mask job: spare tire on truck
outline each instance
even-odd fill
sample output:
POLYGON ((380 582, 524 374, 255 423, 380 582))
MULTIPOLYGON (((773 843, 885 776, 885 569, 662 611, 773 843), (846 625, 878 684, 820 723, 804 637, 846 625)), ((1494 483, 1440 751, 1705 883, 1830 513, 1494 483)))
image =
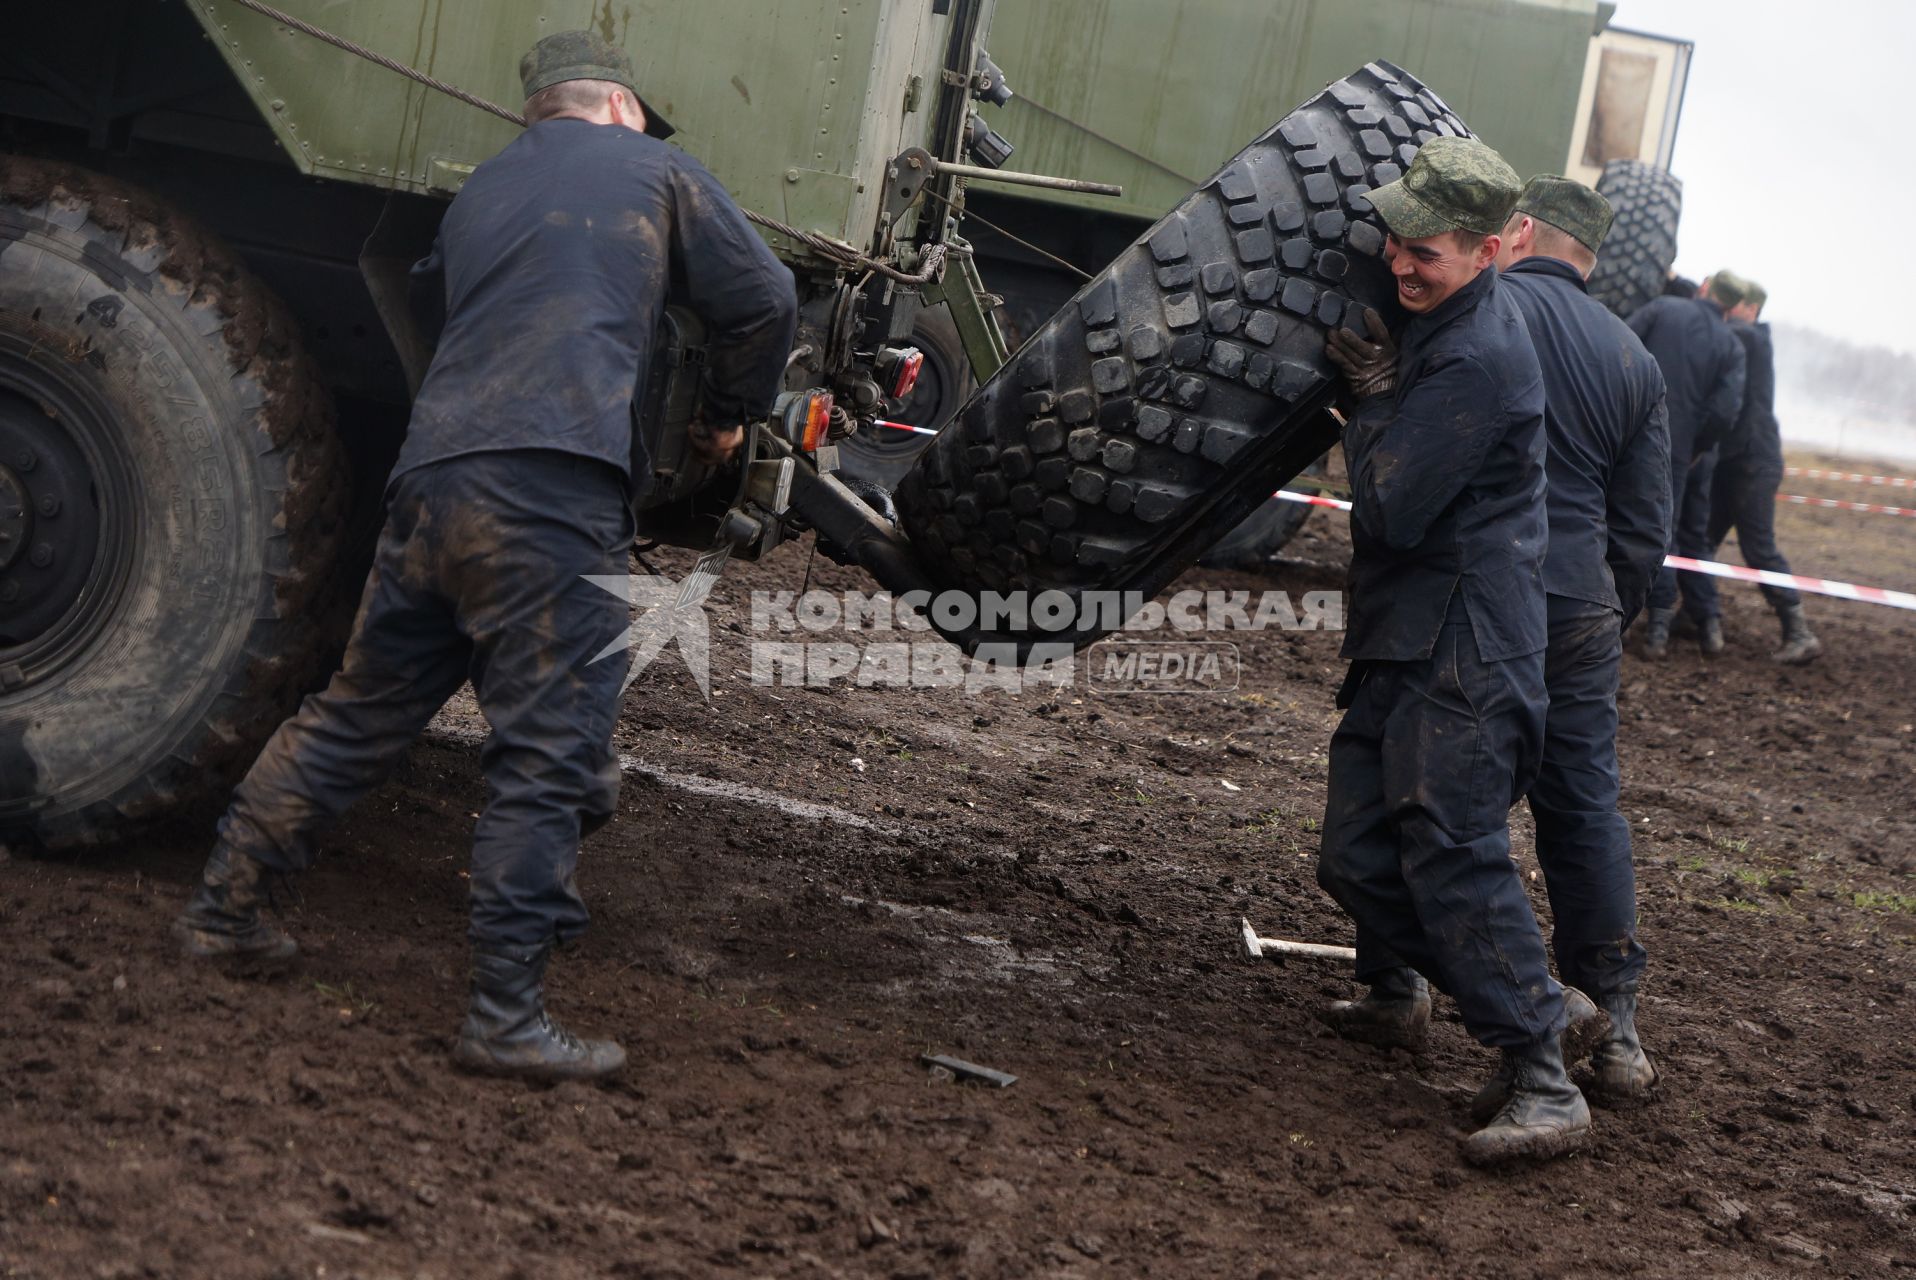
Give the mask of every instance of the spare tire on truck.
POLYGON ((102 841, 124 824, 230 783, 314 676, 346 493, 328 398, 285 310, 230 252, 190 219, 141 191, 70 166, 0 158, 0 842, 24 837, 55 848, 102 841))
POLYGON ((1677 255, 1677 234, 1682 205, 1682 181, 1664 170, 1638 160, 1614 160, 1606 165, 1596 188, 1612 205, 1616 215, 1588 282, 1589 293, 1623 319, 1662 293, 1677 255))
POLYGON ((1385 233, 1366 195, 1403 174, 1424 140, 1468 131, 1438 97, 1405 71, 1377 61, 1313 98, 1239 153, 1085 287, 1008 361, 933 442, 897 491, 897 506, 917 558, 932 581, 972 592, 1064 592, 1079 603, 1069 630, 947 633, 958 643, 1061 641, 1085 644, 1113 626, 1082 599, 1089 591, 1155 594, 1338 439, 1328 408, 1335 388, 1323 347, 1328 330, 1369 305, 1396 316, 1395 288, 1383 259, 1385 233))

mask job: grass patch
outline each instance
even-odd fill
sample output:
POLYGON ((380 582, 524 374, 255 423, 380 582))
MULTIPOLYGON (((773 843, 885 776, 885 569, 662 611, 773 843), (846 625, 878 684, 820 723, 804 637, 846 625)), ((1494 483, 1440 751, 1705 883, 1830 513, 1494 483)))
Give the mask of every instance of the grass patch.
POLYGON ((1710 840, 1714 846, 1727 852, 1739 855, 1746 855, 1750 852, 1751 844, 1749 838, 1735 838, 1720 836, 1710 833, 1710 840))
POLYGON ((1858 891, 1851 894, 1853 904, 1864 909, 1883 910, 1907 914, 1916 914, 1916 896, 1890 892, 1866 891, 1858 891))

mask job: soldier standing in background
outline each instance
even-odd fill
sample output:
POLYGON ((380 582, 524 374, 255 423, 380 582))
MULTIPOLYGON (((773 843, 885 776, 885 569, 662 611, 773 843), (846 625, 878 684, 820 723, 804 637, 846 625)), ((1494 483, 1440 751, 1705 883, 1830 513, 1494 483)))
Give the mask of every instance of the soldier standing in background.
MULTIPOLYGON (((1746 565, 1785 574, 1792 572, 1774 537, 1776 498, 1784 472, 1779 427, 1774 408, 1774 356, 1769 326, 1758 319, 1768 294, 1754 281, 1738 280, 1743 299, 1730 313, 1730 330, 1744 348, 1747 364, 1747 385, 1739 427, 1722 446, 1711 484, 1711 515, 1708 530, 1709 557, 1713 558, 1727 534, 1734 529, 1746 565)), ((1794 665, 1808 664, 1823 652, 1820 642, 1807 626, 1801 595, 1794 588, 1762 584, 1760 589, 1781 622, 1783 646, 1772 655, 1776 662, 1794 665)))
MULTIPOLYGON (((1670 523, 1669 439, 1663 376, 1630 330, 1584 288, 1614 214, 1606 199, 1588 187, 1551 174, 1530 180, 1504 232, 1498 258, 1503 287, 1519 308, 1538 358, 1545 386, 1549 537, 1544 569, 1549 631, 1544 674, 1549 698, 1541 768, 1527 798, 1536 823, 1536 851, 1552 907, 1554 952, 1569 1004, 1578 990, 1593 996, 1604 1012, 1586 1030, 1573 1010, 1565 1038, 1567 1062, 1588 1042, 1594 1047, 1595 1096, 1611 1101, 1641 1101, 1657 1079, 1635 1031, 1636 994, 1646 955, 1637 938, 1637 910, 1630 830, 1619 810, 1618 697, 1623 630, 1643 606, 1668 544, 1670 523)), ((1510 1076, 1500 1070, 1472 1104, 1473 1119, 1488 1120, 1509 1094, 1510 1076)))
MULTIPOLYGON (((1725 316, 1741 300, 1728 281, 1712 278, 1691 298, 1659 296, 1632 314, 1626 323, 1657 361, 1666 383, 1670 441, 1673 551, 1692 558, 1707 558, 1709 506, 1708 488, 1714 464, 1702 461, 1723 434, 1733 429, 1740 413, 1746 376, 1743 348, 1730 333, 1725 316)), ((1678 577, 1674 569, 1662 568, 1651 589, 1646 632, 1646 655, 1656 660, 1665 656, 1678 598, 1678 577)), ((1698 626, 1700 647, 1707 656, 1722 651, 1723 643, 1712 586, 1703 575, 1685 573, 1682 588, 1689 616, 1698 626)))

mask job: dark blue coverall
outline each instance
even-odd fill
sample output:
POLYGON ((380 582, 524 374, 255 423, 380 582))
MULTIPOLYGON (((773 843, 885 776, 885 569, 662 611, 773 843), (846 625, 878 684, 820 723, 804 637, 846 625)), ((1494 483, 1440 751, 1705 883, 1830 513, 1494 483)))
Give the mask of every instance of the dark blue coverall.
MULTIPOLYGON (((1631 315, 1626 322, 1659 364, 1666 385, 1670 440, 1673 525, 1671 551, 1684 557, 1708 559, 1709 486, 1715 463, 1709 451, 1738 423, 1747 373, 1742 345, 1733 337, 1720 305, 1704 297, 1682 298, 1665 295, 1654 299, 1631 315)), ((1706 600, 1714 606, 1714 587, 1704 575, 1686 571, 1681 582, 1686 609, 1693 620, 1700 622, 1712 613, 1701 605, 1706 600)), ((1665 567, 1659 573, 1648 602, 1657 609, 1674 607, 1679 593, 1677 572, 1665 567)))
POLYGON ((221 841, 279 871, 311 866, 317 832, 375 784, 444 702, 470 678, 491 732, 480 752, 490 797, 474 831, 470 938, 481 947, 539 946, 578 935, 588 916, 573 881, 580 837, 612 816, 620 773, 610 740, 628 654, 590 661, 628 627, 628 603, 581 577, 626 574, 634 528, 630 502, 650 473, 634 456, 630 404, 645 375, 658 317, 675 285, 713 333, 704 395, 708 420, 728 424, 767 412, 789 353, 796 311, 793 281, 719 185, 696 161, 660 141, 623 127, 561 118, 536 124, 475 171, 444 217, 433 256, 416 268, 430 284, 443 272, 445 325, 386 493, 388 513, 341 670, 274 734, 219 823, 221 841))
POLYGON ((1347 709, 1330 745, 1329 790, 1317 879, 1357 923, 1357 977, 1365 981, 1406 962, 1456 999, 1468 1031, 1490 1047, 1520 1047, 1562 1030, 1562 991, 1549 975, 1544 943, 1509 851, 1507 812, 1534 780, 1544 731, 1546 615, 1543 567, 1546 541, 1544 387, 1524 323, 1493 270, 1486 270, 1428 314, 1412 317, 1401 337, 1396 391, 1362 401, 1342 437, 1353 489, 1350 602, 1343 656, 1353 661, 1338 703, 1347 709))
POLYGON ((1616 745, 1622 630, 1643 606, 1668 544, 1670 524, 1669 438, 1663 376, 1630 328, 1587 294, 1582 274, 1567 261, 1531 256, 1509 267, 1502 282, 1523 316, 1542 370, 1546 399, 1549 544, 1543 568, 1550 622, 1544 675, 1549 697, 1541 768, 1528 796, 1554 921, 1553 940, 1561 980, 1595 997, 1634 991, 1646 959, 1636 936, 1636 898, 1629 826, 1618 810, 1620 778, 1616 745))
MULTIPOLYGON (((1712 556, 1732 528, 1737 532, 1742 557, 1748 566, 1787 574, 1792 572, 1775 539, 1776 496, 1784 473, 1780 428, 1774 409, 1774 353, 1768 324, 1730 323, 1731 332, 1743 346, 1747 362, 1747 386, 1738 430, 1723 444, 1713 479, 1708 541, 1712 556)), ((1770 605, 1779 611, 1800 603, 1800 595, 1794 588, 1764 584, 1759 588, 1770 605)), ((1709 593, 1710 612, 1716 612, 1714 590, 1709 593)))

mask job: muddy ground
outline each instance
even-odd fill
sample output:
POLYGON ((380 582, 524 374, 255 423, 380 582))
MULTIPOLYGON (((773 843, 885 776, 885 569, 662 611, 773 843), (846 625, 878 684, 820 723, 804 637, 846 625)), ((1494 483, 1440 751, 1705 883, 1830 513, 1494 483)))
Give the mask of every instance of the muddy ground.
MULTIPOLYGON (((1354 990, 1334 962, 1252 963, 1236 945, 1240 914, 1268 933, 1339 943, 1350 929, 1313 883, 1338 635, 1319 631, 1242 634, 1238 689, 1191 696, 764 688, 749 683, 748 590, 864 586, 804 545, 727 574, 712 604, 714 696, 703 702, 670 651, 631 691, 619 739, 631 759, 618 822, 588 843, 581 871, 596 927, 555 969, 555 1009, 580 1029, 618 1035, 635 1061, 619 1084, 540 1089, 458 1076, 445 1060, 463 996, 464 841, 483 796, 469 712, 453 711, 335 835, 286 916, 306 949, 299 968, 275 982, 217 977, 177 963, 166 936, 208 842, 203 819, 79 863, 12 858, 0 878, 0 1275, 20 1277, 1121 1276, 1882 1276, 1916 1270, 1916 891, 1911 613, 1815 598, 1810 611, 1831 652, 1808 670, 1773 667, 1774 624, 1753 589, 1727 588, 1728 655, 1625 662, 1623 804, 1637 838, 1648 974, 1641 1025, 1665 1082, 1654 1107, 1600 1114, 1588 1152, 1537 1171, 1478 1173, 1455 1157, 1464 1101, 1490 1063, 1444 1001, 1426 1053, 1388 1054, 1331 1039, 1311 1011, 1354 990), (1019 1076, 1007 1090, 957 1085, 926 1072, 925 1052, 952 1054, 1019 1076)), ((1916 521, 1787 507, 1780 528, 1799 569, 1916 591, 1916 521)), ((1320 512, 1272 578, 1198 571, 1180 585, 1301 592, 1338 585, 1343 517, 1320 512)), ((1791 481, 1794 490, 1862 498, 1859 488, 1791 481)), ((1534 867, 1520 812, 1518 860, 1534 867)))

